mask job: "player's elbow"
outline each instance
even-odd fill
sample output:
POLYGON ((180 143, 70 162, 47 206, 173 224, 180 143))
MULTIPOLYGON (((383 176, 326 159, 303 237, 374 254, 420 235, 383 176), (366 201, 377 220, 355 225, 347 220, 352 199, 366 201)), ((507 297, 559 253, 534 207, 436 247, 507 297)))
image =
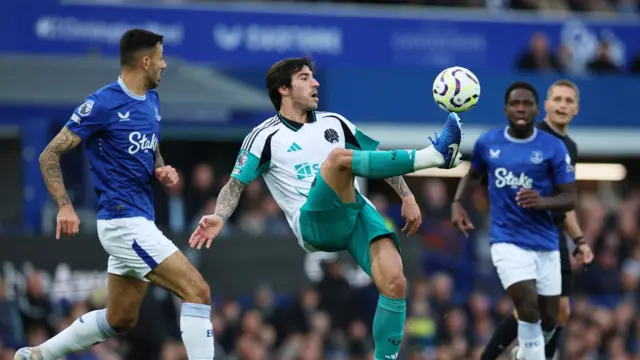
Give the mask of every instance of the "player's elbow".
POLYGON ((59 162, 60 156, 60 154, 51 150, 49 146, 43 150, 39 157, 39 163, 41 167, 41 168, 48 164, 49 164, 53 161, 55 161, 59 162))
POLYGON ((571 192, 567 193, 567 205, 565 209, 562 209, 566 212, 574 210, 577 207, 578 203, 578 198, 576 192, 574 191, 575 192, 571 192))

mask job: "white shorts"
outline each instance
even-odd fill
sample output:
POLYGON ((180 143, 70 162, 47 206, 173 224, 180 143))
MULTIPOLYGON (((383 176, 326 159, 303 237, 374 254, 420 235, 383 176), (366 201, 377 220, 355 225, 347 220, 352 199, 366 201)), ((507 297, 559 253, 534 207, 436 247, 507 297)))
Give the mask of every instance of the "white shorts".
POLYGON ((108 273, 118 275, 133 277, 143 281, 148 281, 145 276, 172 254, 178 250, 174 243, 166 237, 156 226, 154 222, 141 217, 104 220, 97 220, 98 235, 103 247, 110 256, 108 262, 108 273))
POLYGON ((535 280, 538 294, 544 296, 557 296, 561 294, 562 284, 560 251, 536 251, 524 249, 512 244, 506 243, 496 243, 491 246, 491 255, 493 263, 497 270, 498 275, 505 289, 518 282, 529 280, 535 280))

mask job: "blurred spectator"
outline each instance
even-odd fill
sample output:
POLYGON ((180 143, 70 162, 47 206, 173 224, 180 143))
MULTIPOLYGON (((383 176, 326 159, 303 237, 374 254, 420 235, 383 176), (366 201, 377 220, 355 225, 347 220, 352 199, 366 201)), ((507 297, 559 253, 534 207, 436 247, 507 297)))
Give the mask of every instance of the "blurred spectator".
POLYGON ((19 310, 15 302, 8 300, 5 296, 6 291, 4 279, 1 275, 0 278, 0 343, 19 345, 23 340, 23 328, 19 310))
POLYGON ((200 163, 193 168, 191 178, 191 185, 186 192, 187 208, 186 219, 193 219, 197 212, 201 210, 206 201, 211 198, 217 196, 219 190, 216 186, 215 171, 211 165, 204 163, 200 163))
POLYGON ((177 234, 181 234, 187 230, 185 222, 187 218, 186 215, 186 207, 184 195, 184 175, 178 171, 179 179, 175 185, 170 187, 166 187, 168 215, 168 225, 172 233, 177 234))
POLYGON ((605 41, 601 41, 599 45, 599 49, 597 57, 595 60, 591 61, 588 65, 589 70, 595 73, 603 74, 604 73, 610 74, 611 73, 618 73, 622 70, 612 61, 610 51, 610 46, 609 42, 605 41))
POLYGON ((55 318, 54 307, 44 290, 44 286, 42 276, 39 272, 34 272, 27 277, 27 292, 18 301, 19 309, 22 321, 27 334, 33 338, 43 336, 47 338, 54 334, 55 326, 55 318))
POLYGON ((351 314, 350 307, 354 298, 354 292, 349 283, 344 276, 343 271, 343 267, 341 263, 337 261, 326 261, 322 264, 324 275, 317 288, 321 298, 320 305, 320 309, 327 311, 333 320, 332 327, 335 329, 345 330, 349 324, 351 314))
POLYGON ((532 70, 548 72, 556 72, 561 70, 560 62, 556 56, 551 53, 548 37, 543 33, 536 33, 531 38, 529 50, 522 55, 519 60, 517 65, 517 69, 522 70, 532 70))
POLYGON ((388 215, 389 207, 389 203, 386 197, 381 194, 370 194, 369 198, 378 212, 380 213, 385 223, 389 229, 395 232, 397 229, 392 219, 388 215))

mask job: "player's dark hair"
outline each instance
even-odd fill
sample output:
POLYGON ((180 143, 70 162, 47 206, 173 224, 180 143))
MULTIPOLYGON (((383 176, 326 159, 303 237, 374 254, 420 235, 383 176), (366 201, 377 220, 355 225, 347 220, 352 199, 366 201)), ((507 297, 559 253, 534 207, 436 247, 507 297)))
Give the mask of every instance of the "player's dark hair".
POLYGON ((120 60, 121 66, 133 66, 138 59, 138 52, 146 50, 154 50, 158 43, 162 44, 164 38, 163 36, 144 29, 130 29, 123 34, 120 41, 120 60))
POLYGON ((505 105, 507 105, 512 91, 519 89, 522 89, 530 91, 533 95, 536 104, 540 103, 539 102, 539 95, 537 91, 534 86, 526 82, 520 81, 519 81, 510 85, 506 91, 504 97, 505 105))
POLYGON ((302 70, 305 65, 313 72, 315 72, 314 63, 310 57, 302 57, 300 58, 291 58, 279 61, 272 66, 267 73, 266 80, 266 85, 269 97, 276 111, 280 110, 282 99, 279 89, 284 86, 289 88, 292 84, 292 78, 294 74, 302 70))

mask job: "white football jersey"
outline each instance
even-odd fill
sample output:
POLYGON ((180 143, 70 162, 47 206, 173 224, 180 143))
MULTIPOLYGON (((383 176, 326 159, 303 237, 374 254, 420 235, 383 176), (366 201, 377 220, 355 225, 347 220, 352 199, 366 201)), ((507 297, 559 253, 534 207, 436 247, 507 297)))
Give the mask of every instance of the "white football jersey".
MULTIPOLYGON (((304 124, 291 121, 278 114, 257 126, 245 137, 231 176, 247 185, 261 174, 275 201, 284 212, 291 228, 298 239, 300 246, 312 252, 312 248, 305 246, 301 235, 299 221, 299 211, 306 201, 312 183, 322 164, 334 148, 370 150, 376 150, 379 143, 364 134, 345 118, 339 114, 327 112, 310 112, 309 122, 304 124)), ((359 189, 356 181, 354 186, 359 189)))

